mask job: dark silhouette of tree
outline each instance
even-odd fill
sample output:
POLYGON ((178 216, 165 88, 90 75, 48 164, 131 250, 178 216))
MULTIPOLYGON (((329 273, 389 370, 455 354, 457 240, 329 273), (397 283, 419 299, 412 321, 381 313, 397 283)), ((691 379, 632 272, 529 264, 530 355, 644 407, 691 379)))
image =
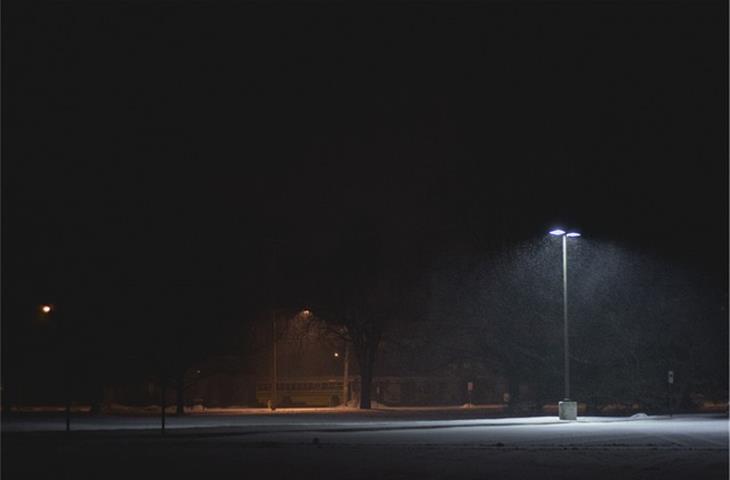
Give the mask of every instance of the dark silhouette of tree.
POLYGON ((361 384, 360 393, 360 409, 371 409, 371 386, 377 357, 382 342, 391 332, 394 326, 406 324, 415 320, 424 314, 424 295, 428 293, 423 282, 423 271, 410 251, 389 246, 387 250, 374 248, 379 244, 372 236, 363 235, 358 242, 365 253, 362 260, 353 265, 343 264, 339 266, 342 271, 332 279, 329 292, 322 304, 314 310, 331 335, 338 336, 350 344, 359 368, 361 384))
POLYGON ((145 317, 153 319, 145 331, 146 335, 141 339, 144 346, 140 349, 151 367, 151 375, 159 381, 161 387, 172 387, 175 391, 176 414, 184 415, 185 392, 191 385, 191 370, 213 356, 242 353, 249 333, 246 329, 248 322, 246 305, 238 305, 231 299, 205 285, 195 284, 170 285, 156 297, 151 299, 144 313, 145 317))

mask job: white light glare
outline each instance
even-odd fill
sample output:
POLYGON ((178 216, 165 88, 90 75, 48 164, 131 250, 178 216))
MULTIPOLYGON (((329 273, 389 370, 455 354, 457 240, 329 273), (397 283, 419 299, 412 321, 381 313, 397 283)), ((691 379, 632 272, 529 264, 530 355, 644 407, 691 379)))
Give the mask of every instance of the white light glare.
POLYGON ((568 237, 580 237, 581 235, 581 234, 576 232, 566 233, 567 238, 568 237))
POLYGON ((560 229, 556 229, 549 232, 551 235, 555 235, 557 236, 564 235, 566 232, 560 229))

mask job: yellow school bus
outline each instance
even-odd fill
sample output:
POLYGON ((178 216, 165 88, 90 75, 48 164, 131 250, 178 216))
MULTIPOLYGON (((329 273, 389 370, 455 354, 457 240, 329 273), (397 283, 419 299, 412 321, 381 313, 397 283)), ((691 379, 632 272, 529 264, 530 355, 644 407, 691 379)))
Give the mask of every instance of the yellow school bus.
MULTIPOLYGON (((282 378, 277 380, 277 405, 281 407, 319 407, 336 406, 342 404, 343 386, 342 379, 327 377, 304 377, 302 378, 282 378)), ((259 405, 267 405, 272 398, 271 382, 262 381, 256 383, 256 398, 259 405)))

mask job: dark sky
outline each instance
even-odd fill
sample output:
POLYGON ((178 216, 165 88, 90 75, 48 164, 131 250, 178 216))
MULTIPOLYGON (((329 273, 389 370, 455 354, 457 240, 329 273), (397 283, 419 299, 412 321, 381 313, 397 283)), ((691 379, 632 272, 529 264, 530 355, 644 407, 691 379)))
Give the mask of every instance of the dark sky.
POLYGON ((277 304, 301 304, 326 297, 326 277, 405 255, 424 266, 453 249, 487 250, 542 235, 558 222, 579 228, 588 236, 657 252, 668 260, 688 263, 715 276, 721 289, 727 287, 728 241, 728 38, 726 2, 400 2, 356 7, 341 3, 228 2, 200 1, 141 2, 81 1, 3 3, 3 280, 5 313, 24 312, 43 301, 84 304, 90 309, 144 311, 144 297, 185 301, 201 296, 221 312, 260 307, 270 301, 267 287, 276 256, 277 304))

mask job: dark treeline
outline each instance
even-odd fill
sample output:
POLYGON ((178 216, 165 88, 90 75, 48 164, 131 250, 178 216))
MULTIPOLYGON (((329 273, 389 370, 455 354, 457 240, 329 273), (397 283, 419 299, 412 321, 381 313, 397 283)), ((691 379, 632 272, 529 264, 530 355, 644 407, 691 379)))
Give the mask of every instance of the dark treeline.
MULTIPOLYGON (((505 378, 513 407, 531 408, 563 398, 563 347, 562 260, 559 240, 548 238, 480 253, 461 249, 427 264, 408 254, 367 256, 370 261, 351 266, 361 273, 345 275, 335 270, 312 304, 264 304, 258 308, 223 289, 206 287, 206 282, 183 283, 125 298, 96 297, 55 304, 52 315, 42 315, 35 305, 4 302, 3 337, 3 399, 7 406, 17 401, 61 402, 70 386, 74 400, 101 407, 104 386, 145 379, 176 392, 180 413, 191 369, 212 358, 232 356, 253 374, 268 375, 268 366, 259 359, 269 355, 272 311, 286 321, 303 308, 312 309, 311 322, 319 332, 311 342, 350 343, 362 384, 361 408, 370 407, 369 385, 383 355, 397 359, 401 374, 455 372, 467 379, 487 370, 505 378), (520 398, 520 384, 527 383, 532 391, 529 399, 520 398)), ((590 408, 619 403, 661 410, 666 404, 668 370, 675 371, 674 404, 689 409, 699 396, 715 399, 727 394, 727 294, 713 287, 718 283, 697 271, 616 246, 593 241, 589 237, 570 242, 568 288, 573 396, 588 403, 590 408)))

